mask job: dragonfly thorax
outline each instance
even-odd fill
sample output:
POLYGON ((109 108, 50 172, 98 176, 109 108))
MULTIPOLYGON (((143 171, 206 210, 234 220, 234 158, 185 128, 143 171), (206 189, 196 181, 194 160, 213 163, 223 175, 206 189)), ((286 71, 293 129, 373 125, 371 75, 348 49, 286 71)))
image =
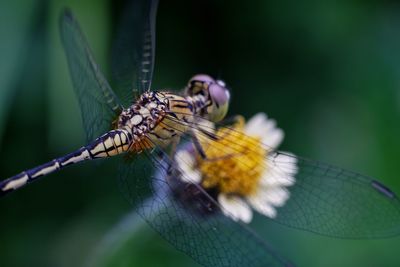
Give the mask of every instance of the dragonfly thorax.
POLYGON ((181 96, 166 92, 149 91, 141 95, 139 99, 130 107, 122 111, 118 119, 118 128, 127 130, 132 136, 132 150, 137 151, 152 147, 159 145, 164 146, 170 144, 172 140, 186 133, 189 126, 193 120, 193 111, 191 103, 181 96))
POLYGON ((131 141, 130 150, 137 152, 160 145, 161 146, 169 145, 173 140, 178 138, 188 132, 189 127, 194 126, 193 123, 197 121, 201 118, 215 122, 222 120, 228 110, 230 96, 228 90, 222 81, 216 80, 207 75, 196 75, 190 80, 183 97, 169 92, 149 91, 142 94, 134 104, 128 108, 123 110, 119 116, 117 128, 125 130, 129 132, 131 141))
POLYGON ((128 108, 123 110, 120 115, 118 121, 118 128, 127 128, 132 131, 133 134, 140 134, 145 133, 152 130, 156 125, 165 115, 165 113, 168 108, 168 101, 164 98, 164 94, 157 92, 147 92, 142 94, 138 100, 134 104, 128 108))

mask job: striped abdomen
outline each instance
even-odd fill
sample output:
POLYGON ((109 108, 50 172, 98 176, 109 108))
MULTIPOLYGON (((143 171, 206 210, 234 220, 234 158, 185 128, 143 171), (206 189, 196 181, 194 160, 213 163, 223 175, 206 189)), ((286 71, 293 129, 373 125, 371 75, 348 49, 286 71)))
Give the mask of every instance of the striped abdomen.
POLYGON ((49 162, 16 175, 0 182, 0 196, 4 195, 36 180, 40 177, 59 170, 69 165, 77 163, 82 161, 108 157, 120 154, 128 151, 132 138, 130 133, 125 130, 119 129, 117 130, 113 130, 96 139, 92 144, 83 147, 76 151, 59 158, 57 158, 49 162))

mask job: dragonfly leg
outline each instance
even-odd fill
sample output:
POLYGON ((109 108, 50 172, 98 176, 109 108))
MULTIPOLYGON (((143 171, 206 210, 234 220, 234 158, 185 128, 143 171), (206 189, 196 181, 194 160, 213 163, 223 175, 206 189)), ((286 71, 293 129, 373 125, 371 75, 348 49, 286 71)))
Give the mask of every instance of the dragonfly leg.
MULTIPOLYGON (((216 161, 223 160, 242 155, 239 153, 230 153, 223 156, 210 158, 211 157, 207 157, 206 153, 197 136, 192 130, 190 133, 193 143, 193 145, 196 151, 201 158, 206 161, 216 161)), ((215 137, 215 140, 217 140, 217 137, 215 137)))
POLYGON ((171 159, 174 159, 176 154, 177 148, 178 145, 180 141, 180 137, 179 136, 177 137, 172 139, 169 155, 171 159))
POLYGON ((197 152, 204 161, 205 159, 206 161, 207 157, 204 150, 201 145, 201 144, 196 135, 192 130, 191 132, 190 132, 194 147, 197 152))

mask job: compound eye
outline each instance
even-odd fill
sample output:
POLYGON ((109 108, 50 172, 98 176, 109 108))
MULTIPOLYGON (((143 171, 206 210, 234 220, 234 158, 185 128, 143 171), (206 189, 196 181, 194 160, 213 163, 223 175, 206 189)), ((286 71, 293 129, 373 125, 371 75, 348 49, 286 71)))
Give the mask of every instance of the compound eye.
POLYGON ((215 81, 211 76, 204 74, 198 74, 194 76, 190 79, 189 84, 190 84, 194 82, 211 83, 215 83, 215 81))
POLYGON ((221 86, 226 88, 226 85, 224 81, 220 80, 216 80, 216 83, 221 86))
POLYGON ((229 103, 230 98, 230 94, 228 90, 218 82, 219 83, 214 83, 210 85, 209 89, 210 95, 214 102, 216 103, 217 107, 220 107, 225 105, 229 103))
POLYGON ((229 105, 230 98, 230 94, 228 90, 223 86, 222 87, 220 83, 214 83, 210 84, 209 89, 210 96, 212 100, 212 105, 209 110, 208 108, 209 114, 209 119, 214 122, 216 122, 220 121, 224 118, 227 113, 229 105))

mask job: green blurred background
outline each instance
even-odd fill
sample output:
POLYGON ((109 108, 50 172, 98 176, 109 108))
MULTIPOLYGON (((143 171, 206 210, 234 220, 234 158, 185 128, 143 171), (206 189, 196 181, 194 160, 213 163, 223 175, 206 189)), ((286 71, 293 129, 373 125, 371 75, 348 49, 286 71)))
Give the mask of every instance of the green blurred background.
MULTIPOLYGON (((399 162, 400 134, 400 5, 391 1, 281 1, 161 1, 158 14, 156 61, 154 87, 182 88, 194 73, 208 73, 225 80, 232 89, 231 115, 239 113, 249 116, 262 110, 275 119, 286 134, 283 149, 308 157, 331 163, 378 178, 400 194, 400 166, 399 162)), ((5 178, 78 148, 84 144, 84 136, 78 104, 73 91, 58 33, 58 17, 63 6, 69 6, 75 13, 101 67, 109 78, 109 53, 119 14, 125 5, 124 1, 47 1, 43 0, 31 1, 0 1, 0 177, 5 178)), ((84 266, 88 264, 107 266, 197 266, 190 258, 176 251, 162 240, 139 219, 131 215, 123 226, 118 224, 131 210, 117 189, 115 166, 112 161, 101 164, 91 163, 74 166, 34 184, 0 201, 0 262, 1 267, 16 266, 84 266)), ((345 240, 323 237, 265 222, 264 236, 283 255, 300 266, 400 266, 400 238, 377 240, 345 240)))

